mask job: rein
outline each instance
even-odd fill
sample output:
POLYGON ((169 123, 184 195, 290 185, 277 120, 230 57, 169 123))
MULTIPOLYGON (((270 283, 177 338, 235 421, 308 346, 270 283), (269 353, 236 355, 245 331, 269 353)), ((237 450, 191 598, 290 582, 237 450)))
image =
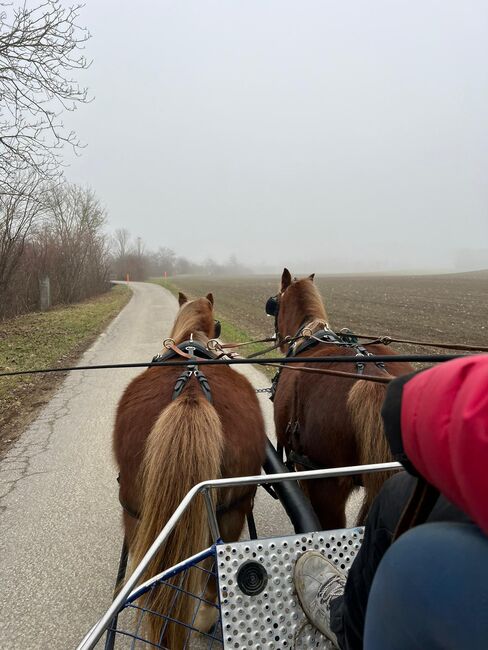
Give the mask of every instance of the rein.
POLYGON ((220 349, 227 349, 227 348, 231 349, 238 348, 249 345, 262 342, 271 342, 276 340, 276 336, 272 336, 261 339, 254 340, 250 340, 245 342, 237 343, 222 343, 217 340, 219 339, 210 339, 209 344, 211 343, 220 349))
MULTIPOLYGON (((449 349, 463 351, 473 351, 488 352, 488 347, 484 346, 476 346, 464 344, 442 343, 403 339, 387 336, 377 336, 354 334, 355 338, 370 340, 362 345, 372 345, 378 343, 388 346, 392 343, 403 343, 413 345, 418 345, 424 347, 431 347, 443 349, 449 349)), ((337 334, 342 334, 342 331, 337 334)))
MULTIPOLYGON (((244 358, 251 359, 272 351, 280 347, 285 342, 289 340, 281 339, 275 335, 274 336, 256 340, 253 340, 241 343, 236 343, 224 344, 216 339, 211 339, 207 345, 208 349, 212 351, 219 351, 224 353, 226 349, 235 349, 252 344, 263 342, 272 342, 277 341, 274 345, 251 354, 244 358)), ((232 352, 228 354, 232 354, 232 352)))
MULTIPOLYGON (((302 367, 296 367, 289 365, 269 363, 268 366, 277 368, 281 370, 283 369, 327 375, 347 378, 357 380, 365 380, 373 382, 386 384, 390 382, 393 378, 390 374, 386 377, 365 374, 353 373, 330 369, 325 369, 311 368, 306 366, 302 367)), ((356 357, 352 357, 353 360, 356 357)))
MULTIPOLYGON (((41 368, 27 370, 5 371, 0 372, 0 378, 24 375, 70 372, 79 371, 136 368, 165 367, 185 367, 193 364, 188 360, 179 360, 121 363, 70 366, 41 368)), ((387 362, 443 363, 454 359, 466 357, 471 355, 453 354, 398 354, 394 355, 373 355, 364 359, 364 363, 387 362)), ((253 364, 257 365, 286 364, 293 364, 304 363, 302 358, 264 357, 251 360, 244 358, 219 358, 198 360, 199 365, 240 365, 253 364)), ((307 357, 307 363, 350 363, 351 357, 339 356, 334 356, 324 357, 307 357)))

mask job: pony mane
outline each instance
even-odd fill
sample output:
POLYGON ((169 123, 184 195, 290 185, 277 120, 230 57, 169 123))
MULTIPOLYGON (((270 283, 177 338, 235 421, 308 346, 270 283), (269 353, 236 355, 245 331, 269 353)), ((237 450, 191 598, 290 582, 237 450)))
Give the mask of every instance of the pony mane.
POLYGON ((287 291, 293 292, 296 303, 297 311, 304 316, 310 316, 311 318, 326 322, 328 322, 328 318, 322 297, 314 284, 308 277, 294 282, 288 287, 287 291))
POLYGON ((171 332, 170 337, 178 344, 189 339, 192 334, 194 339, 207 342, 213 322, 213 311, 207 298, 200 298, 186 303, 180 308, 171 332))

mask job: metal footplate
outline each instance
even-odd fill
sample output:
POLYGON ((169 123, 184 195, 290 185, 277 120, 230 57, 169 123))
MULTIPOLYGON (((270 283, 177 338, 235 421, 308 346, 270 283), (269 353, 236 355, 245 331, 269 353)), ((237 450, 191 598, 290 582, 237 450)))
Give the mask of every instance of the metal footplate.
POLYGON ((258 649, 299 648, 327 648, 327 639, 309 624, 300 606, 294 589, 293 576, 295 562, 302 553, 308 550, 317 550, 343 570, 347 572, 360 547, 363 536, 363 528, 353 528, 257 540, 218 545, 217 550, 217 567, 219 583, 223 641, 225 649, 250 648, 258 649))

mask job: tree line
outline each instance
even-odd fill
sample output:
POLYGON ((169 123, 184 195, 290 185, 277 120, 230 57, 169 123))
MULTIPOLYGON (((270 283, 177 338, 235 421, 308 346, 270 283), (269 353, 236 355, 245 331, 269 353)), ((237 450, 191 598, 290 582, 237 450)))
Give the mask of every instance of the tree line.
POLYGON ((242 275, 251 273, 250 269, 238 261, 235 255, 231 255, 226 262, 220 263, 209 257, 200 263, 178 255, 169 247, 161 246, 155 251, 148 250, 146 246, 140 237, 133 239, 127 229, 122 228, 115 231, 111 239, 111 245, 110 266, 113 279, 122 280, 128 278, 137 281, 145 280, 149 278, 159 278, 167 276, 192 274, 197 275, 242 275))
POLYGON ((52 304, 77 302, 107 290, 109 275, 109 256, 108 239, 103 230, 107 216, 93 191, 66 182, 44 187, 31 186, 31 193, 24 192, 0 195, 0 318, 38 309, 39 305, 39 281, 47 276, 50 281, 52 304))
POLYGON ((50 276, 53 303, 79 300, 99 292, 107 287, 108 269, 108 247, 103 231, 105 213, 93 191, 69 183, 64 179, 62 152, 64 145, 79 151, 82 146, 74 132, 64 127, 63 115, 90 100, 87 89, 79 85, 76 79, 77 73, 90 65, 82 51, 90 35, 87 29, 79 24, 80 5, 65 6, 58 0, 41 0, 29 4, 0 2, 0 318, 37 308, 39 299, 39 278, 50 276))
POLYGON ((209 259, 199 264, 177 255, 171 249, 162 247, 154 252, 148 251, 140 238, 131 243, 128 231, 120 229, 111 237, 106 233, 106 213, 93 190, 69 183, 64 176, 62 152, 65 145, 80 153, 82 146, 75 133, 64 126, 64 114, 91 100, 89 92, 77 82, 76 75, 90 65, 84 54, 84 47, 91 34, 79 22, 81 5, 65 6, 58 0, 36 0, 18 5, 0 1, 0 319, 39 308, 39 281, 49 276, 52 304, 76 302, 107 290, 110 278, 143 280, 150 276, 196 273, 235 274, 247 271, 233 256, 223 265, 209 259))

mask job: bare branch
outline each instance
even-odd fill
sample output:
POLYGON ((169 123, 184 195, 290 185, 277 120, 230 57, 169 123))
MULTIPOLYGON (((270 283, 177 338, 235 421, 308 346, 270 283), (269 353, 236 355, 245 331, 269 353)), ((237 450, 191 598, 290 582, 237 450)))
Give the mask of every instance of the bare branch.
POLYGON ((59 174, 60 151, 66 143, 77 150, 82 146, 75 133, 65 128, 61 116, 63 112, 74 110, 78 105, 89 101, 87 89, 79 85, 75 78, 76 73, 87 68, 89 63, 83 53, 84 46, 90 35, 87 29, 79 26, 78 22, 81 5, 63 7, 59 0, 45 0, 31 9, 25 4, 15 8, 3 4, 3 10, 0 14, 0 176, 7 178, 29 169, 46 178, 51 178, 59 174))

